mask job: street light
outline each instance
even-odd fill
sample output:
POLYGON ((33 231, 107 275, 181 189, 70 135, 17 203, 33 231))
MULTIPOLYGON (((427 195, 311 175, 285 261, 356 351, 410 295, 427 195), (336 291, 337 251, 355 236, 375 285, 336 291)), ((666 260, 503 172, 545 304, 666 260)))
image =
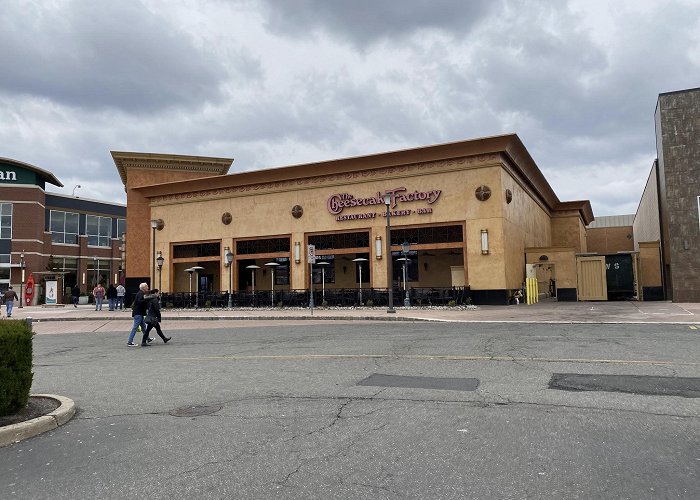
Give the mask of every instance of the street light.
POLYGON ((188 303, 191 303, 191 296, 192 290, 191 292, 192 286, 192 274, 194 273, 194 269, 192 268, 186 268, 188 269, 183 270, 189 274, 189 288, 188 303))
POLYGON ((199 305, 199 298, 198 300, 199 294, 199 271, 204 270, 205 268, 201 266, 194 266, 190 268, 194 272, 196 272, 196 293, 195 291, 196 299, 196 306, 198 309, 199 305))
POLYGON ((330 263, 326 261, 322 261, 316 263, 317 266, 321 266, 322 270, 322 302, 325 302, 325 267, 330 265, 330 263))
POLYGON ((363 305, 362 294, 362 262, 364 262, 368 260, 369 259, 363 258, 355 258, 352 262, 357 262, 359 267, 359 305, 361 306, 363 305))
POLYGON ((21 279, 20 286, 20 292, 19 299, 20 297, 18 308, 24 308, 23 304, 25 300, 23 296, 23 286, 25 279, 25 257, 24 250, 21 251, 20 258, 21 279))
POLYGON ((387 260, 387 272, 388 294, 388 301, 389 301, 387 313, 394 313, 396 312, 393 305, 393 259, 391 249, 391 232, 390 215, 391 195, 387 192, 383 197, 387 212, 386 211, 387 224, 386 228, 387 260))
POLYGON ((100 271, 99 267, 100 263, 99 259, 97 257, 93 257, 94 262, 94 266, 93 267, 96 273, 95 282, 94 287, 95 285, 96 287, 99 282, 100 271))
POLYGON ((151 278, 151 287, 152 289, 155 282, 156 259, 155 242, 156 234, 156 230, 158 226, 158 220, 155 219, 150 221, 151 226, 153 235, 152 240, 152 258, 153 262, 151 278))
POLYGON ((164 264, 164 258, 162 255, 162 251, 158 251, 158 256, 156 260, 159 274, 159 289, 162 294, 162 268, 164 264))
POLYGON ((271 302, 273 308, 274 306, 274 271, 276 267, 280 265, 279 263, 275 262, 269 262, 264 264, 267 266, 271 268, 271 302))
POLYGON ((410 245, 407 241, 404 241, 401 246, 402 250, 401 250, 403 257, 403 269, 404 291, 405 295, 404 302, 404 307, 410 307, 410 302, 409 295, 407 287, 407 264, 410 260, 408 257, 410 245))
POLYGON ((227 249, 225 256, 227 267, 229 267, 229 286, 228 307, 229 309, 232 308, 232 264, 234 256, 230 249, 227 249))

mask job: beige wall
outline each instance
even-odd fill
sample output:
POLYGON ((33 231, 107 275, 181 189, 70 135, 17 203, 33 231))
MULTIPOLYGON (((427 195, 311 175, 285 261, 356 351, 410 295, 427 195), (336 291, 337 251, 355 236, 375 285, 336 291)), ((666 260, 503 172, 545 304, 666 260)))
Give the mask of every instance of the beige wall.
POLYGON ((577 283, 576 260, 575 255, 576 251, 574 248, 547 247, 543 248, 526 248, 526 262, 529 264, 537 264, 546 267, 551 267, 551 273, 553 273, 557 288, 577 288, 577 283), (539 260, 541 256, 547 256, 548 260, 544 261, 539 260))
POLYGON ((635 216, 633 225, 634 243, 634 249, 639 251, 639 242, 660 241, 659 200, 658 200, 657 167, 655 163, 652 167, 635 216))
POLYGON ((634 251, 633 229, 632 226, 619 226, 613 227, 587 228, 587 252, 591 252, 603 254, 612 254, 621 251, 634 251))
POLYGON ((662 286, 661 270, 660 263, 660 244, 658 240, 654 242, 642 242, 638 243, 639 249, 640 277, 640 282, 642 287, 657 287, 662 286))
POLYGON ((588 251, 586 240, 586 228, 577 211, 569 211, 558 214, 551 219, 552 227, 552 246, 573 247, 580 253, 588 251))

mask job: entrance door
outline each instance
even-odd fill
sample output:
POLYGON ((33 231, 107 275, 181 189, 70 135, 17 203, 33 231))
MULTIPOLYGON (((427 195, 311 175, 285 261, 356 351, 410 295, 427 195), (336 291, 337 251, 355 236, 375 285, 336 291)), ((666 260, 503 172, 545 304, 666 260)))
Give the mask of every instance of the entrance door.
POLYGON ((577 257, 578 301, 593 300, 607 300, 606 266, 604 256, 593 256, 589 257, 577 257))
POLYGON ((199 293, 205 293, 213 291, 213 284, 214 278, 213 274, 200 274, 199 277, 199 290, 198 288, 199 293))

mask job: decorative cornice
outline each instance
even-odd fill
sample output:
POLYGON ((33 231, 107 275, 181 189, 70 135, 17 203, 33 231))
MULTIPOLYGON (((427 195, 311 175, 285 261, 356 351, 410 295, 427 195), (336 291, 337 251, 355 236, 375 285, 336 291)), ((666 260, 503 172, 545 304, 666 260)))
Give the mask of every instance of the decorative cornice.
POLYGON ((229 158, 222 158, 191 156, 166 154, 144 153, 124 152, 112 151, 111 154, 124 185, 127 186, 127 173, 129 169, 173 170, 178 171, 200 172, 218 175, 225 175, 229 169, 234 160, 229 158))

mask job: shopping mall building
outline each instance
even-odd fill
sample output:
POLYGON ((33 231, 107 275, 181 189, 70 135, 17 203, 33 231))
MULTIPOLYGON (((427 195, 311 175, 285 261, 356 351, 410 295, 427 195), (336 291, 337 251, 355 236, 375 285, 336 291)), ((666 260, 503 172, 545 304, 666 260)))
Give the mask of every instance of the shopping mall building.
POLYGON ((227 175, 233 159, 143 153, 111 152, 127 193, 126 271, 130 289, 142 281, 152 282, 166 292, 239 293, 274 290, 282 302, 286 293, 308 290, 312 286, 326 290, 368 290, 385 290, 392 283, 400 305, 405 285, 416 298, 428 298, 431 290, 465 290, 474 304, 507 304, 522 286, 527 274, 538 279, 541 293, 556 295, 559 300, 578 300, 577 254, 587 253, 586 226, 594 219, 589 200, 560 201, 517 135, 510 134, 385 153, 227 175), (309 245, 314 247, 316 264, 310 268, 309 245))

